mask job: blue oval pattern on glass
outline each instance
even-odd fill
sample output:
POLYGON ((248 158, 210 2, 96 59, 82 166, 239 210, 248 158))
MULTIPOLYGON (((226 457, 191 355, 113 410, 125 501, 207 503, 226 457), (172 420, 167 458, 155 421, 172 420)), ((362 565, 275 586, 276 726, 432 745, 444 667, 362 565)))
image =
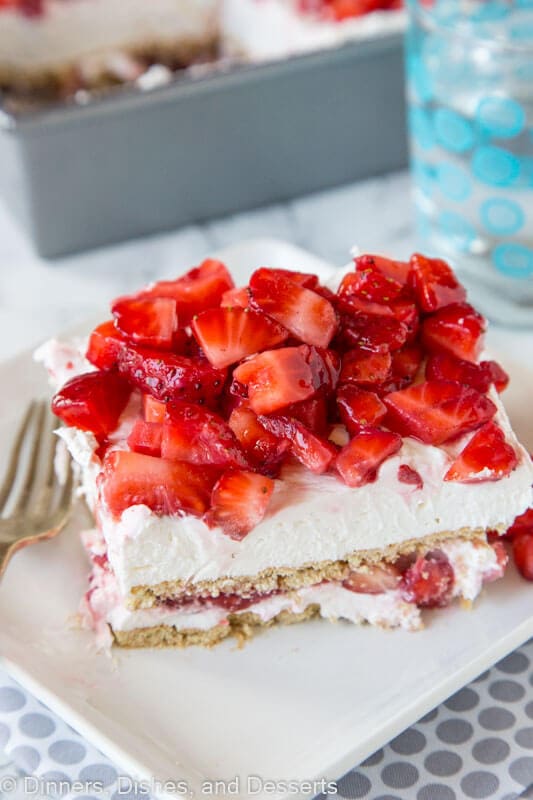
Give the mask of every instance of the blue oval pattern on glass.
POLYGON ((503 243, 494 248, 492 255, 492 259, 495 266, 500 272, 509 277, 517 279, 525 279, 533 276, 533 250, 521 244, 509 243, 503 243))
POLYGON ((431 149, 435 143, 432 124, 429 115, 421 108, 415 107, 410 109, 409 116, 410 126, 411 132, 417 144, 423 149, 431 149))
POLYGON ((474 141, 474 132, 473 127, 469 121, 453 110, 444 108, 438 108, 434 114, 434 123, 435 135, 437 140, 441 146, 450 151, 458 153, 464 152, 472 148, 474 141))
POLYGON ((514 201, 503 198, 489 198, 482 203, 480 210, 480 215, 482 223, 486 230, 490 233, 497 236, 515 234, 523 228, 525 220, 525 215, 520 205, 514 201))
POLYGON ((520 162, 513 154, 501 148, 490 146, 476 148, 472 158, 472 170, 475 176, 482 182, 489 185, 499 187, 505 187, 512 186, 520 174, 520 162))
POLYGON ((476 237, 476 231, 472 224, 464 217, 457 213, 449 211, 443 211, 439 216, 439 228, 443 234, 453 240, 456 247, 461 250, 467 250, 476 237))
POLYGON ((525 125, 526 117, 523 107, 513 99, 499 96, 491 96, 483 98, 479 103, 476 114, 477 123, 482 131, 499 138, 511 138, 518 135, 523 129, 525 125))
POLYGON ((458 202, 464 201, 471 195, 472 189, 471 180, 468 172, 463 168, 454 164, 446 162, 442 162, 436 166, 436 175, 440 190, 444 196, 451 200, 458 202))

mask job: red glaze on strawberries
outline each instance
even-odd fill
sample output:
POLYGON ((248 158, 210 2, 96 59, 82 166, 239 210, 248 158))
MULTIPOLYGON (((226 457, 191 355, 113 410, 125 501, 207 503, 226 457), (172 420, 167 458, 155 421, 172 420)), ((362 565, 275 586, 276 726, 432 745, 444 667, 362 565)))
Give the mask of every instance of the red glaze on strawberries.
POLYGON ((178 402, 169 405, 165 422, 163 424, 163 432, 161 446, 161 453, 164 458, 200 464, 210 464, 225 467, 247 467, 248 463, 244 453, 228 424, 216 414, 193 403, 178 402))
POLYGON ((269 478, 252 472, 232 470, 224 473, 213 489, 211 501, 211 508, 204 518, 208 525, 221 527, 224 533, 234 540, 241 540, 261 521, 265 514, 274 488, 274 482, 269 478))
POLYGON ((119 356, 121 351, 127 340, 116 327, 112 319, 100 325, 91 333, 86 354, 86 359, 99 369, 104 371, 111 370, 117 367, 119 356))
POLYGON ((401 449, 402 443, 401 437, 391 432, 374 428, 365 428, 355 436, 341 451, 337 457, 335 464, 336 468, 344 482, 350 487, 359 487, 376 479, 378 469, 383 462, 401 449))
POLYGON ((163 297, 161 298, 126 298, 115 301, 112 306, 112 311, 117 329, 130 341, 143 346, 167 349, 171 349, 173 342, 173 337, 178 325, 176 302, 173 298, 163 297))
POLYGON ((132 451, 154 456, 161 456, 161 447, 163 432, 163 427, 160 423, 154 422, 148 422, 138 418, 135 422, 127 440, 128 446, 132 451))
POLYGON ((426 318, 422 325, 422 343, 428 353, 446 353, 461 359, 469 361, 476 361, 482 351, 486 326, 485 320, 473 307, 466 303, 447 306, 426 318))
POLYGON ((344 384, 338 389, 336 399, 340 417, 350 434, 354 436, 367 426, 376 426, 383 420, 387 413, 387 408, 377 394, 363 389, 351 384, 344 384))
POLYGON ((442 260, 434 258, 429 258, 420 254, 414 254, 410 260, 411 271, 409 277, 420 308, 423 312, 432 312, 454 303, 462 303, 466 297, 466 292, 464 288, 459 282, 448 264, 442 260))
POLYGON ((73 378, 64 385, 55 395, 52 401, 52 411, 57 416, 67 425, 91 432, 98 438, 105 438, 109 434, 114 431, 131 395, 131 386, 120 376, 113 373, 90 372, 73 378))
POLYGON ((467 483, 498 480, 509 475, 518 464, 518 457, 514 448, 506 442, 503 431, 493 422, 489 422, 481 427, 473 436, 451 466, 444 477, 444 481, 453 481, 467 483))
POLYGON ((321 474, 327 471, 337 455, 337 449, 332 443, 316 435, 296 419, 285 416, 260 416, 259 420, 262 426, 268 431, 279 438, 289 440, 291 453, 314 474, 321 474))
POLYGON ((482 393, 486 393, 494 382, 498 391, 502 391, 508 383, 508 376, 497 362, 491 361, 483 361, 478 364, 471 361, 461 360, 450 354, 442 353, 429 356, 425 372, 427 379, 455 381, 469 386, 482 393))

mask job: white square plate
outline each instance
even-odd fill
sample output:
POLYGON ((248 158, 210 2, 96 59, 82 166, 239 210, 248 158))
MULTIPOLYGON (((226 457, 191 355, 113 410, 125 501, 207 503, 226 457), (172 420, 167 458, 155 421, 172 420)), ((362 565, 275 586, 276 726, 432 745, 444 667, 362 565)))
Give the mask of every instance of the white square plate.
MULTIPOLYGON (((87 564, 76 534, 87 521, 81 508, 66 530, 54 541, 26 549, 15 557, 0 588, 0 648, 2 663, 13 676, 129 773, 142 780, 185 780, 198 798, 204 780, 241 778, 240 798, 248 798, 247 776, 275 780, 336 779, 474 677, 533 635, 532 589, 510 567, 506 579, 491 586, 470 613, 454 607, 426 615, 427 628, 419 633, 395 632, 320 621, 268 630, 239 650, 229 641, 210 651, 204 649, 116 651, 113 658, 95 652, 91 635, 68 627, 86 585, 87 564)), ((47 392, 43 370, 26 354, 0 365, 0 443, 7 455, 15 422, 29 397, 47 392)), ((332 268, 310 255, 278 241, 263 240, 244 243, 220 254, 242 283, 253 269, 264 264, 327 274, 332 268)), ((506 402, 518 435, 533 450, 530 399, 533 395, 533 364, 513 364, 503 357, 514 378, 506 402)), ((525 342, 513 335, 493 334, 490 346, 500 352, 532 352, 525 342)), ((257 798, 284 798, 288 793, 255 793, 257 798)))

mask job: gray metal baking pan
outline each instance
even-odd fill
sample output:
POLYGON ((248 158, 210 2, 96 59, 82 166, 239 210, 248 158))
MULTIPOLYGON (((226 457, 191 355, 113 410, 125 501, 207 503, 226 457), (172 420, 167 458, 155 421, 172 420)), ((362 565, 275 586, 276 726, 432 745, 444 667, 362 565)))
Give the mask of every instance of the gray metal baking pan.
POLYGON ((263 205, 405 166, 407 158, 401 36, 395 35, 262 65, 234 67, 226 73, 174 80, 171 84, 146 92, 124 89, 84 106, 68 105, 16 116, 4 113, 0 141, 0 189, 41 256, 54 257, 263 205))

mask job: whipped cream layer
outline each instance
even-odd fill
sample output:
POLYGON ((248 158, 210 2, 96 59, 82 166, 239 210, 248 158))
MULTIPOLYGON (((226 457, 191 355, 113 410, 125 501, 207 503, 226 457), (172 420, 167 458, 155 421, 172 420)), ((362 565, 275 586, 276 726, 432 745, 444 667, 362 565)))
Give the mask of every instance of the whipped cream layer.
POLYGON ((148 0, 86 0, 47 0, 43 15, 28 17, 11 8, 0 12, 0 66, 28 72, 60 68, 86 58, 108 57, 109 53, 155 47, 173 46, 182 42, 189 44, 208 42, 216 35, 217 0, 148 0))
POLYGON ((337 46, 351 40, 371 38, 403 32, 406 20, 404 11, 378 11, 341 21, 322 19, 310 13, 301 13, 293 0, 223 0, 221 8, 221 31, 225 51, 230 55, 240 55, 252 60, 260 61, 337 46))

